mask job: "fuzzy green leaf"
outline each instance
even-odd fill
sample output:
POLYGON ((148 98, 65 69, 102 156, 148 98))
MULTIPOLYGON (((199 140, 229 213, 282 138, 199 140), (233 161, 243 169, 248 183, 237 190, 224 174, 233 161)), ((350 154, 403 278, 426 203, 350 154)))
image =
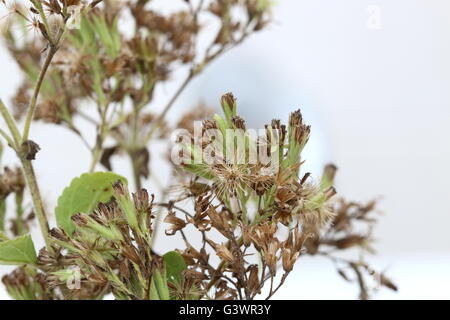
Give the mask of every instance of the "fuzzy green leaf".
POLYGON ((9 265, 34 264, 37 260, 34 244, 32 240, 30 235, 25 235, 14 239, 0 242, 0 264, 9 265))
POLYGON ((169 282, 175 282, 173 281, 180 283, 182 278, 182 273, 187 267, 183 257, 178 252, 174 251, 170 251, 163 255, 164 263, 165 261, 166 271, 167 277, 169 282))
POLYGON ((73 179, 71 183, 63 192, 59 198, 55 212, 58 226, 64 229, 68 234, 72 234, 74 230, 74 225, 71 220, 72 215, 76 213, 90 213, 95 209, 99 202, 106 202, 110 200, 113 194, 112 184, 119 180, 126 184, 128 183, 125 177, 109 172, 96 172, 94 173, 86 173, 77 178, 73 179))

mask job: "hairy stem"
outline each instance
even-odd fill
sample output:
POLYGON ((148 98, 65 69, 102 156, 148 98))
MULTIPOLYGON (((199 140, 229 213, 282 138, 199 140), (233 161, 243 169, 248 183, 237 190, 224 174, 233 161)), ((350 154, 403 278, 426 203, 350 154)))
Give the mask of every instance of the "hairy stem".
POLYGON ((57 50, 57 47, 51 45, 49 50, 50 50, 45 60, 38 77, 28 109, 26 117, 24 129, 23 134, 23 141, 27 141, 31 124, 33 119, 37 104, 37 99, 39 95, 41 87, 48 69, 55 54, 57 50))
POLYGON ((99 162, 102 152, 101 147, 96 146, 93 152, 92 160, 90 165, 89 168, 89 173, 93 173, 98 162, 99 162))
POLYGON ((44 208, 41 196, 34 171, 31 161, 27 160, 23 155, 19 155, 22 164, 25 177, 33 202, 36 215, 38 217, 39 225, 48 249, 50 249, 49 226, 46 214, 44 208))
MULTIPOLYGON (((50 43, 50 50, 46 58, 39 74, 29 106, 27 113, 23 134, 22 137, 15 122, 11 116, 8 110, 0 99, 0 111, 10 131, 14 141, 14 146, 12 146, 16 152, 21 162, 25 177, 33 202, 35 212, 38 218, 39 223, 47 248, 50 250, 49 226, 47 217, 44 208, 41 196, 34 171, 31 161, 27 159, 21 147, 23 142, 27 141, 32 120, 36 109, 37 101, 45 76, 53 58, 58 48, 58 43, 62 36, 62 32, 55 43, 50 43)), ((7 142, 11 144, 12 140, 7 142)))
POLYGON ((26 233, 27 229, 25 223, 24 224, 23 214, 24 212, 22 202, 23 204, 23 190, 20 191, 15 194, 16 212, 16 221, 17 231, 18 235, 22 235, 26 233))

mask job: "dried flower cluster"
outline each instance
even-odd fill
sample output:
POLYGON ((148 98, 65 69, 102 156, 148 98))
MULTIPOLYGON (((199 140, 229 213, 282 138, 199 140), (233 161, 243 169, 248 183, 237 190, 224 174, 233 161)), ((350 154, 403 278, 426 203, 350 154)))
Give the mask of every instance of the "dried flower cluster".
POLYGON ((312 133, 299 110, 291 114, 287 126, 276 119, 255 134, 238 114, 237 101, 230 92, 220 99, 223 116, 215 115, 203 105, 187 113, 178 122, 179 135, 170 157, 177 194, 164 190, 162 199, 157 199, 142 187, 144 179, 150 176, 149 164, 151 157, 148 145, 153 138, 167 139, 171 128, 166 115, 188 83, 215 59, 266 26, 270 20, 271 3, 266 0, 242 0, 180 1, 180 10, 164 14, 149 0, 107 1, 30 0, 25 6, 13 5, 10 9, 11 26, 4 35, 8 49, 26 75, 12 102, 12 114, 0 100, 0 112, 9 130, 0 129, 0 134, 17 155, 22 167, 13 170, 6 168, 0 176, 0 262, 20 266, 2 279, 11 297, 17 299, 101 299, 110 293, 117 299, 143 300, 192 299, 243 299, 270 298, 283 286, 297 261, 305 254, 327 256, 336 264, 340 275, 351 282, 347 269, 353 270, 361 291, 360 298, 366 299, 372 291, 366 280, 368 274, 382 285, 394 290, 395 286, 384 274, 376 273, 362 260, 345 260, 334 253, 353 248, 371 251, 374 202, 364 206, 342 201, 337 204, 333 183, 336 167, 330 165, 326 167, 321 181, 314 181, 310 174, 302 171, 302 151, 312 133), (39 145, 28 138, 32 121, 43 121, 64 126, 79 136, 92 153, 89 172, 74 180, 63 192, 55 209, 58 227, 50 230, 46 212, 33 168, 33 161, 38 158, 39 145), (181 70, 186 75, 159 114, 149 110, 159 85, 181 70), (114 174, 113 155, 126 154, 131 160, 135 193, 130 194, 126 178, 114 174), (156 252, 154 244, 160 222, 164 222, 166 237, 179 237, 180 242, 175 251, 156 252), (37 256, 29 234, 29 221, 36 216, 46 243, 37 256), (15 196, 16 210, 10 229, 13 239, 9 238, 5 222, 6 200, 15 196), (97 135, 91 143, 75 123, 78 117, 92 124, 97 135), (34 209, 25 217, 22 203, 25 191, 29 191, 34 209), (12 28, 26 23, 38 32, 34 37, 12 28), (215 29, 215 35, 208 43, 199 45, 206 27, 215 29), (120 28, 124 18, 135 27, 131 33, 120 28), (111 172, 95 172, 99 164, 111 172), (355 224, 361 224, 368 229, 361 233, 355 224), (25 122, 23 131, 17 127, 20 120, 25 122))

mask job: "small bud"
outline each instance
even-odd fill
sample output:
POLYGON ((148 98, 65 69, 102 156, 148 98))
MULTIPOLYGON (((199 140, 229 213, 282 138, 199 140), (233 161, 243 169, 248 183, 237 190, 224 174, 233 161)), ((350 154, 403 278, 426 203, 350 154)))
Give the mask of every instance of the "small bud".
POLYGON ((139 228, 137 214, 136 210, 133 203, 130 198, 129 194, 128 189, 121 181, 117 181, 117 182, 113 184, 114 195, 117 201, 120 208, 123 212, 128 223, 132 228, 136 230, 139 228))
POLYGON ((310 132, 310 126, 305 125, 303 122, 303 118, 300 109, 290 114, 289 123, 290 141, 293 142, 295 141, 300 147, 300 152, 304 146, 307 142, 309 138, 310 132))
POLYGON ((135 246, 128 245, 124 245, 121 251, 123 256, 130 260, 134 263, 138 265, 141 263, 141 260, 138 253, 137 253, 135 248, 133 247, 135 246))
POLYGON ((152 197, 152 201, 150 201, 150 198, 148 193, 146 189, 141 189, 141 190, 137 192, 132 194, 134 204, 137 211, 142 212, 146 212, 150 213, 151 211, 153 199, 153 194, 152 197))
POLYGON ((218 128, 217 126, 217 122, 214 120, 204 120, 202 123, 202 133, 206 132, 205 131, 213 129, 214 130, 218 128))
POLYGON ((116 196, 128 196, 128 191, 126 187, 125 187, 121 181, 117 181, 112 185, 116 196))
POLYGON ((231 120, 233 116, 236 116, 236 100, 232 93, 227 93, 221 97, 221 105, 229 125, 231 125, 231 120))
POLYGON ((246 129, 245 124, 245 120, 238 116, 233 116, 232 118, 232 122, 234 126, 236 129, 240 129, 244 130, 246 129))
POLYGON ((88 219, 86 215, 85 214, 77 213, 72 216, 71 219, 74 223, 76 225, 80 227, 85 227, 88 223, 88 219))
POLYGON ((330 188, 329 186, 329 188, 325 190, 324 195, 325 193, 326 200, 328 200, 332 198, 333 196, 337 194, 337 192, 335 188, 331 186, 330 188))
POLYGON ((269 268, 269 270, 272 276, 276 276, 277 266, 277 253, 279 249, 279 245, 278 241, 275 240, 269 244, 264 253, 264 256, 265 262, 269 268))
POLYGON ((54 228, 50 230, 50 235, 54 238, 58 240, 66 242, 66 241, 70 241, 70 240, 66 233, 62 230, 57 228, 54 228))
POLYGON ((251 244, 251 235, 250 237, 251 230, 249 226, 244 224, 243 223, 241 227, 242 229, 242 237, 244 246, 249 247, 251 244))
POLYGON ((115 224, 112 223, 108 225, 104 225, 92 217, 85 214, 78 213, 71 217, 72 220, 78 227, 91 229, 99 233, 103 237, 110 240, 115 241, 122 241, 123 237, 120 231, 115 224))
POLYGON ((298 251, 293 253, 292 254, 291 249, 284 249, 282 252, 282 261, 283 269, 285 272, 289 272, 292 271, 294 265, 299 255, 298 251))
POLYGON ((249 290, 251 294, 253 294, 260 293, 260 282, 258 274, 258 266, 256 265, 251 265, 249 268, 248 287, 249 290))
POLYGON ((332 186, 334 184, 334 180, 337 169, 337 167, 333 164, 329 164, 325 166, 322 177, 320 186, 322 190, 332 186))
POLYGON ((234 260, 234 258, 231 252, 225 245, 221 244, 220 245, 216 245, 215 248, 216 254, 225 261, 229 263, 233 262, 234 260))

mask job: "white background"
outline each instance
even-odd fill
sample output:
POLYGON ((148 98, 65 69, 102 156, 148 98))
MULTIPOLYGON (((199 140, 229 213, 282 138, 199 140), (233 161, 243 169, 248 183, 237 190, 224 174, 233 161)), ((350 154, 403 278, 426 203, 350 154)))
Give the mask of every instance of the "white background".
MULTIPOLYGON (((383 291, 376 297, 390 299, 417 299, 450 298, 450 201, 450 146, 448 140, 450 136, 450 2, 446 0, 279 0, 275 12, 275 21, 269 28, 219 60, 191 85, 169 116, 173 118, 200 100, 215 104, 222 93, 233 91, 238 98, 241 114, 254 120, 252 125, 258 126, 274 117, 286 119, 289 112, 300 107, 313 129, 311 142, 306 151, 307 168, 318 176, 324 163, 335 162, 339 168, 337 183, 339 194, 353 200, 365 201, 381 196, 380 209, 383 213, 376 233, 379 255, 372 260, 377 268, 386 268, 401 288, 397 294, 383 291), (371 28, 369 7, 380 8, 380 28, 371 28)), ((71 178, 87 170, 89 163, 87 152, 74 135, 52 125, 36 125, 32 131, 32 138, 43 147, 35 166, 48 207, 53 208, 58 195, 71 178)), ((295 273, 277 298, 302 298, 351 299, 356 297, 356 288, 343 282, 326 260, 308 258, 297 264, 295 273)), ((7 102, 20 80, 16 67, 2 47, 0 51, 0 97, 7 102)), ((171 82, 160 89, 162 103, 175 83, 171 82)), ((156 145, 153 150, 153 169, 161 171, 156 145)), ((128 162, 122 159, 117 170, 129 175, 128 162)), ((8 153, 6 163, 14 163, 13 153, 8 153)), ((164 182, 167 176, 162 173, 159 179, 164 182)))

